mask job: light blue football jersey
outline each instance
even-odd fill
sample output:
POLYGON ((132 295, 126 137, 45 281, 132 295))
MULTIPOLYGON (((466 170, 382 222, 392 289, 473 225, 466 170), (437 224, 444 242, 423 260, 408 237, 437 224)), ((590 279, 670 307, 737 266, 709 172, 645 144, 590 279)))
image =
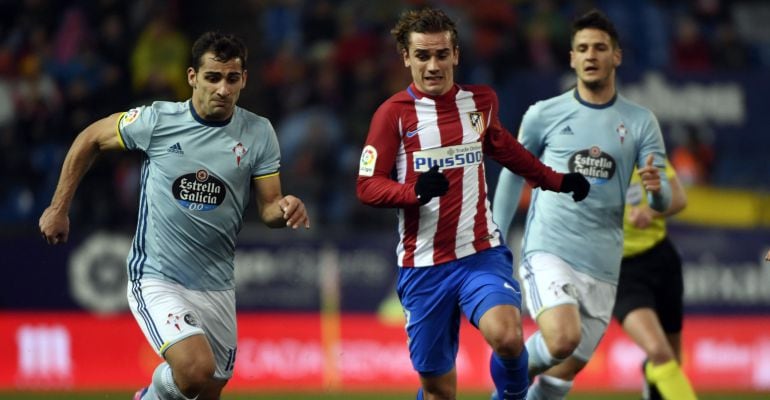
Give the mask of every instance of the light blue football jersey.
MULTIPOLYGON (((551 191, 533 190, 522 243, 522 258, 536 251, 545 251, 561 257, 576 269, 600 280, 617 283, 623 248, 623 218, 626 193, 635 164, 643 167, 649 154, 654 154, 654 164, 664 170, 666 157, 664 143, 658 122, 652 112, 618 95, 605 105, 592 105, 580 99, 577 90, 571 90, 561 95, 535 104, 525 113, 519 133, 519 142, 557 172, 580 172, 590 181, 591 187, 588 197, 580 202, 575 202, 570 195, 551 191)), ((493 204, 493 217, 505 235, 508 231, 520 197, 523 179, 504 169, 501 173, 493 204)), ((665 174, 661 173, 662 190, 659 196, 650 196, 650 205, 659 210, 666 209, 670 200, 670 189, 665 174)))
POLYGON ((147 276, 176 282, 192 290, 226 290, 234 287, 234 252, 237 235, 243 223, 243 215, 250 198, 250 187, 252 179, 278 173, 280 158, 278 142, 273 127, 267 119, 236 106, 230 120, 220 122, 206 121, 196 114, 190 102, 156 102, 151 105, 132 109, 120 116, 117 131, 126 149, 143 151, 145 155, 141 170, 141 188, 136 233, 127 259, 129 279, 133 281, 147 276))

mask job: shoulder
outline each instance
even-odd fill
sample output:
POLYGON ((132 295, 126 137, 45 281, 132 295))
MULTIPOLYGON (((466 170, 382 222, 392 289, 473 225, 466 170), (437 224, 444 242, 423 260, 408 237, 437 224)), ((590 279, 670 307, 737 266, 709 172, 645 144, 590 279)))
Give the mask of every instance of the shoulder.
POLYGON ((463 84, 459 86, 460 90, 470 92, 476 95, 489 95, 496 96, 495 91, 490 86, 481 84, 463 84))
POLYGON ((186 116, 189 112, 189 107, 187 102, 180 102, 155 101, 148 105, 143 105, 132 108, 125 112, 121 117, 121 127, 130 124, 136 120, 142 120, 146 124, 153 125, 157 123, 168 124, 172 124, 176 123, 178 117, 186 116))
POLYGON ((240 107, 236 107, 235 113, 233 117, 235 122, 246 132, 252 132, 256 135, 252 137, 256 140, 271 140, 268 138, 276 136, 275 129, 271 121, 265 117, 240 107))
POLYGON ((387 99, 377 108, 376 113, 379 114, 385 114, 398 113, 405 109, 414 107, 415 99, 405 90, 403 90, 394 94, 387 99))
POLYGON ((257 114, 244 108, 236 106, 235 118, 239 119, 246 123, 253 125, 262 126, 272 126, 271 121, 266 117, 257 114))
POLYGON ((617 100, 617 106, 622 112, 635 118, 641 120, 645 119, 652 120, 656 120, 654 113, 649 109, 635 102, 634 102, 619 94, 618 93, 617 100))
POLYGON ((543 100, 538 101, 531 105, 526 112, 525 115, 531 118, 545 119, 556 118, 560 118, 566 112, 571 112, 577 103, 572 90, 563 93, 563 94, 543 100))
POLYGON ((180 102, 158 101, 154 101, 150 106, 144 107, 148 110, 159 115, 175 115, 184 114, 189 112, 189 102, 180 102))
POLYGON ((474 84, 463 85, 459 85, 461 91, 471 93, 475 100, 480 101, 492 101, 497 102, 497 95, 495 91, 490 86, 486 85, 474 84))
POLYGON ((123 113, 119 117, 119 124, 118 126, 121 131, 130 125, 134 125, 131 130, 135 131, 138 129, 146 128, 155 126, 160 123, 169 123, 174 117, 186 113, 189 108, 184 102, 155 101, 148 105, 140 105, 132 108, 123 113), (172 117, 170 119, 165 117, 172 117))

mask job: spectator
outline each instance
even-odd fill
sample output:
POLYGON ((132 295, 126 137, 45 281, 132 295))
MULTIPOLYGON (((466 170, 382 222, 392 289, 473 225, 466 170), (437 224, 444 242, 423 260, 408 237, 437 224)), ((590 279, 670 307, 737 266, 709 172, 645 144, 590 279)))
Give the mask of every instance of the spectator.
POLYGON ((700 28, 696 21, 691 16, 682 16, 677 20, 676 35, 671 48, 672 53, 671 60, 674 69, 681 72, 702 72, 709 71, 712 66, 710 47, 708 43, 701 33, 700 28))
POLYGON ((183 71, 189 63, 189 42, 185 35, 177 29, 167 13, 162 13, 151 20, 142 31, 131 56, 132 80, 134 91, 142 98, 162 98, 168 100, 183 100, 189 96, 189 87, 184 74, 178 72, 183 71))

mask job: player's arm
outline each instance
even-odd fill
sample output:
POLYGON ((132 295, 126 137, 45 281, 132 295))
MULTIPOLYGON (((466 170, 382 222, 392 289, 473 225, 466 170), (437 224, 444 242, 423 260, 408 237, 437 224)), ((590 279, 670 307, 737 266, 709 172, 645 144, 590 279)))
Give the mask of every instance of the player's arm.
POLYGON ((642 145, 640 150, 637 162, 638 170, 642 185, 647 193, 648 203, 652 209, 660 212, 664 212, 669 208, 672 194, 670 185, 666 175, 660 172, 665 171, 666 153, 661 131, 656 118, 650 113, 649 121, 642 145))
POLYGON ((39 226, 41 233, 49 244, 65 243, 68 239, 69 229, 69 220, 68 215, 73 197, 82 178, 95 160, 99 153, 106 151, 123 149, 124 147, 119 135, 117 126, 122 113, 116 113, 92 123, 76 137, 65 158, 60 174, 59 180, 49 207, 44 211, 39 220, 39 226))
POLYGON ((280 176, 276 173, 267 176, 254 178, 254 182, 256 190, 256 201, 261 218, 265 225, 272 228, 292 227, 294 229, 303 226, 308 229, 310 228, 310 221, 304 203, 297 197, 290 195, 283 196, 281 190, 280 176))
POLYGON ((535 134, 525 136, 525 132, 539 132, 543 130, 533 125, 537 114, 536 106, 531 107, 525 114, 520 131, 520 140, 526 141, 527 147, 518 141, 514 137, 499 121, 497 96, 493 96, 489 117, 489 123, 482 141, 483 152, 491 157, 512 172, 526 179, 531 186, 558 192, 562 184, 563 174, 558 173, 540 161, 531 150, 538 154, 541 147, 535 134))
POLYGON ((393 169, 397 152, 400 145, 401 138, 398 126, 394 122, 396 117, 392 116, 388 106, 382 106, 374 113, 361 158, 356 189, 357 196, 362 203, 377 207, 396 207, 401 208, 421 205, 415 190, 416 182, 399 183, 390 178, 390 174, 393 169))
POLYGON ((687 196, 683 186, 681 184, 676 175, 670 175, 668 178, 668 182, 671 189, 671 200, 668 208, 663 212, 659 212, 651 209, 654 218, 662 218, 674 215, 685 209, 687 205, 687 196))
POLYGON ((498 225, 503 236, 506 236, 509 231, 520 200, 520 196, 524 180, 520 177, 514 174, 509 170, 504 168, 500 172, 492 204, 493 220, 498 225))
POLYGON ((497 99, 495 95, 490 113, 490 124, 487 128, 482 144, 484 153, 490 156, 512 172, 525 178, 532 187, 563 193, 573 192, 572 198, 576 201, 581 201, 587 196, 590 189, 590 183, 579 173, 558 173, 540 161, 535 155, 540 153, 543 147, 541 139, 544 128, 536 123, 538 110, 537 106, 531 107, 524 116, 520 133, 521 143, 512 137, 510 132, 501 125, 497 112, 497 99))
POLYGON ((682 211, 687 206, 687 198, 686 193, 669 162, 666 162, 666 174, 671 190, 671 200, 668 208, 663 212, 659 212, 654 210, 645 204, 630 208, 627 217, 630 223, 634 226, 641 229, 647 228, 653 218, 665 218, 676 214, 682 211))

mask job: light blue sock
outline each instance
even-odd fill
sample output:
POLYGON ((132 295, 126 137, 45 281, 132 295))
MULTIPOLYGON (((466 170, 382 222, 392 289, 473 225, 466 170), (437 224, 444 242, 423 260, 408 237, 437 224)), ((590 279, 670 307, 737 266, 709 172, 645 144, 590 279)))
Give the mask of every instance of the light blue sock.
POLYGON ((152 383, 142 398, 144 400, 194 400, 198 397, 189 398, 183 395, 173 380, 173 376, 171 368, 168 363, 164 362, 156 366, 152 379, 152 383))
POLYGON ((497 398, 501 400, 522 400, 526 398, 529 381, 527 372, 528 358, 528 353, 525 347, 519 357, 511 358, 504 358, 493 352, 490 361, 490 371, 497 393, 497 398))
POLYGON ((572 386, 573 382, 564 380, 546 375, 541 375, 536 383, 531 386, 528 393, 527 400, 560 400, 565 399, 572 386))
POLYGON ((543 339, 540 331, 538 330, 527 340, 525 345, 529 355, 528 367, 530 379, 535 379, 534 378, 551 367, 564 361, 564 359, 553 357, 550 353, 543 339))
POLYGON ((416 400, 424 400, 423 390, 424 389, 420 388, 417 393, 416 400))

